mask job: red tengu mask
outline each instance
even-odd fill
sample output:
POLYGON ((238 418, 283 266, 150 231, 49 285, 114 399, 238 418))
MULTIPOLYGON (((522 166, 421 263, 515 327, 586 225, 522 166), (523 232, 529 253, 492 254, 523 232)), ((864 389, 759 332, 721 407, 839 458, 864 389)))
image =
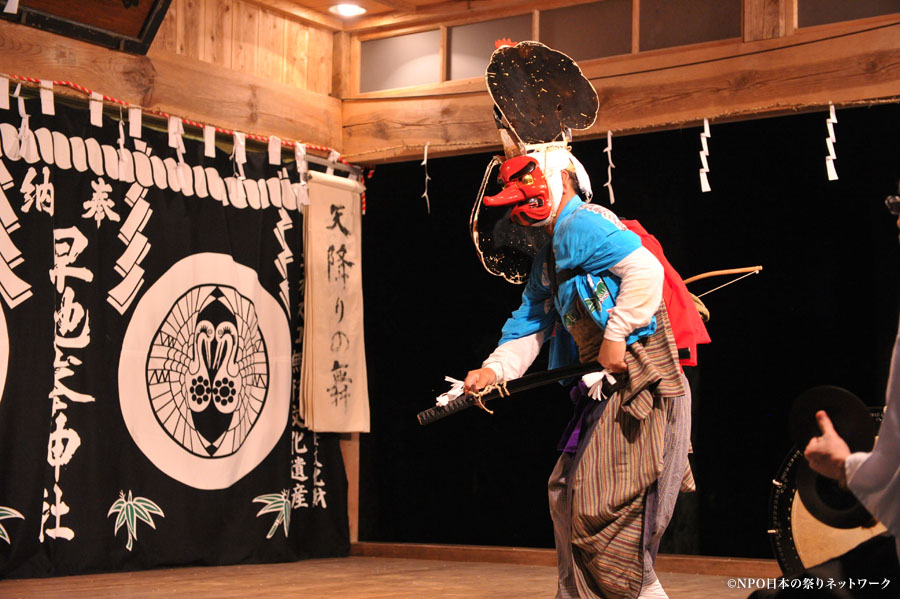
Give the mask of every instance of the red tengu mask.
POLYGON ((518 156, 505 161, 500 168, 499 179, 505 188, 496 195, 483 197, 485 206, 504 206, 515 204, 510 215, 511 221, 519 225, 526 226, 541 224, 551 216, 552 208, 549 187, 537 160, 531 156, 518 156))

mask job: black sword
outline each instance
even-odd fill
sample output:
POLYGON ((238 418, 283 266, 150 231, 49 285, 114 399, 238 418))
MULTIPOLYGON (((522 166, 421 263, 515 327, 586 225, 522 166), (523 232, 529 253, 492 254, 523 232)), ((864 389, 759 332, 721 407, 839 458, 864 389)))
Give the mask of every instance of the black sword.
MULTIPOLYGON (((585 363, 527 375, 507 382, 504 391, 496 388, 480 398, 482 403, 503 395, 509 395, 569 378, 578 377, 588 373, 602 370, 603 366, 597 362, 585 363)), ((423 426, 470 407, 477 405, 476 397, 468 394, 464 394, 442 406, 438 405, 418 413, 417 417, 419 424, 423 426)), ((623 375, 619 375, 620 379, 611 389, 616 389, 623 375)), ((604 385, 605 391, 607 383, 604 379, 604 385)))

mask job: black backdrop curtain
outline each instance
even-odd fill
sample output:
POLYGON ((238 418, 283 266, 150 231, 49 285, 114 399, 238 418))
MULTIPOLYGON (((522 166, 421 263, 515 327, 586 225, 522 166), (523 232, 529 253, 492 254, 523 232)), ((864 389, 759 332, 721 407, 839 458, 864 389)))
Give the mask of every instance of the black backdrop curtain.
POLYGON ((0 412, 0 576, 20 577, 191 564, 197 565, 286 560, 347 554, 346 480, 336 436, 310 433, 298 418, 295 404, 301 357, 303 253, 296 166, 269 166, 265 153, 249 153, 243 180, 225 152, 205 159, 203 144, 186 139, 183 166, 165 133, 144 128, 142 139, 121 138, 117 121, 105 118, 102 127, 90 126, 87 111, 56 104, 56 116, 41 116, 38 100, 28 100, 24 109, 32 114, 26 131, 13 100, 10 111, 0 111, 0 172, 2 335, 4 377, 0 412))
MULTIPOLYGON (((662 550, 669 552, 771 558, 768 515, 771 481, 791 448, 786 421, 791 399, 814 385, 831 384, 846 387, 871 406, 882 405, 889 358, 898 318, 897 229, 881 200, 896 191, 900 168, 900 106, 887 105, 837 110, 836 143, 838 181, 826 180, 826 112, 723 124, 711 122, 709 193, 700 192, 700 127, 613 138, 615 210, 620 217, 637 219, 661 242, 669 260, 683 277, 715 269, 762 264, 763 272, 707 296, 712 344, 699 347, 699 367, 690 373, 694 393, 693 460, 699 493, 683 496, 662 550)), ((423 428, 416 423, 415 413, 433 405, 434 397, 447 389, 444 375, 461 378, 495 347, 504 318, 518 305, 521 289, 485 273, 466 234, 469 213, 490 154, 428 160, 430 215, 425 211, 423 167, 417 162, 380 166, 369 184, 364 243, 367 339, 380 339, 385 349, 368 355, 373 434, 362 439, 360 539, 552 547, 552 530, 547 510, 546 481, 556 457, 555 445, 570 412, 566 390, 556 385, 494 402, 495 416, 474 409, 423 428)), ((607 179, 606 140, 574 143, 573 151, 589 171, 598 202, 608 205, 603 184, 607 179)), ((725 281, 712 279, 689 286, 697 294, 725 281)))

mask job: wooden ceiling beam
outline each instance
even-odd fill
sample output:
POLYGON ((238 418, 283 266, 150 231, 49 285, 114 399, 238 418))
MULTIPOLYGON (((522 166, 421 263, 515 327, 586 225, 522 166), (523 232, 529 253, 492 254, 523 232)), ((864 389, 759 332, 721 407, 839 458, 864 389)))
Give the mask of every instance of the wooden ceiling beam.
POLYGON ((404 14, 378 15, 361 18, 344 26, 344 30, 356 34, 366 34, 431 24, 439 24, 454 25, 469 22, 529 13, 533 10, 546 10, 587 3, 594 0, 453 0, 419 7, 415 12, 404 14))
POLYGON ((294 18, 304 23, 334 32, 344 30, 344 25, 341 19, 325 13, 306 8, 291 0, 244 0, 244 1, 294 18))
POLYGON ((374 0, 379 4, 383 5, 395 10, 409 13, 413 13, 418 10, 418 6, 413 2, 402 0, 374 0))

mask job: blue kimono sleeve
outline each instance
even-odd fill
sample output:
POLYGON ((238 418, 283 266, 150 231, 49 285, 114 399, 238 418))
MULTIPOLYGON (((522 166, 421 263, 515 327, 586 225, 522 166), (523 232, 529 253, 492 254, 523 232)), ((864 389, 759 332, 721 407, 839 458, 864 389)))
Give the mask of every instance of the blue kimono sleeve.
POLYGON ((535 257, 531 272, 522 295, 522 301, 520 307, 514 311, 503 327, 499 345, 511 340, 525 337, 550 328, 559 319, 553 302, 547 274, 547 260, 549 249, 549 243, 535 257))

